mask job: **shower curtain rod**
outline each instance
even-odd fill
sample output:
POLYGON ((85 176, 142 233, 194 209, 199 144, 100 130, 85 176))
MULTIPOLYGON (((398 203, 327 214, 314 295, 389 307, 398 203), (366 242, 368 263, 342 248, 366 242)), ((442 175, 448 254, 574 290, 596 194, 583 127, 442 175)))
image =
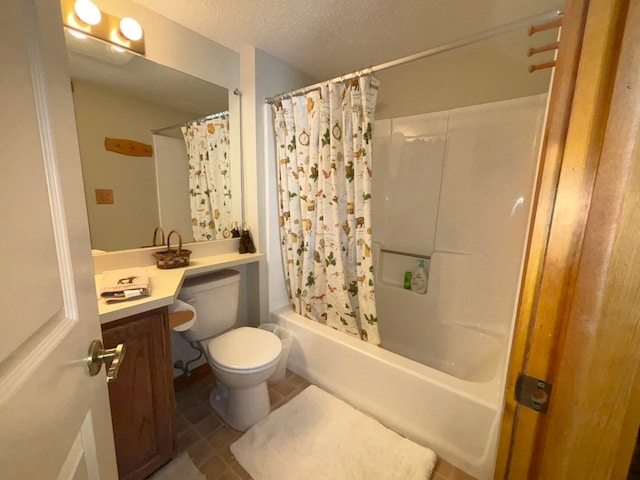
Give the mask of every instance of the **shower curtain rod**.
POLYGON ((193 123, 198 122, 214 119, 229 115, 229 111, 225 111, 214 114, 211 114, 197 119, 179 123, 165 127, 159 129, 151 130, 151 133, 154 134, 164 131, 174 129, 178 127, 182 127, 193 123))
POLYGON ((272 104, 281 99, 304 94, 315 89, 328 82, 340 82, 367 75, 377 72, 432 56, 440 53, 452 50, 480 41, 505 33, 508 33, 533 24, 550 20, 560 17, 563 13, 562 9, 526 18, 485 31, 453 42, 434 47, 425 51, 398 59, 343 75, 299 89, 289 92, 281 93, 272 97, 265 98, 265 103, 272 104))

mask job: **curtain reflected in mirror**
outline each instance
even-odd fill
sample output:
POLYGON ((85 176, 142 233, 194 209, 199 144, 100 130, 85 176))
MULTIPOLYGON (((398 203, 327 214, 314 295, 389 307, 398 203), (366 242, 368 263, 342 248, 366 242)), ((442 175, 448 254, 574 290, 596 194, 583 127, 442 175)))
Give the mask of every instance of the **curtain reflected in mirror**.
POLYGON ((201 122, 193 122, 181 128, 188 153, 189 193, 193 235, 195 241, 204 241, 231 237, 232 224, 233 220, 232 205, 231 166, 229 160, 229 116, 227 112, 201 122))
POLYGON ((109 46, 92 39, 79 40, 66 36, 75 112, 92 246, 96 250, 111 251, 153 246, 155 229, 160 226, 166 232, 178 229, 185 242, 226 238, 234 221, 242 226, 242 203, 240 158, 232 158, 228 152, 217 155, 229 142, 228 132, 209 153, 204 149, 208 172, 225 172, 225 176, 212 183, 204 177, 204 171, 191 161, 181 128, 209 115, 229 110, 229 90, 131 54, 112 51, 109 46), (152 156, 136 156, 105 150, 105 138, 136 142, 150 146, 152 156), (203 191, 196 200, 201 201, 204 196, 213 197, 210 209, 193 205, 200 215, 192 214, 193 184, 189 179, 190 162, 198 176, 203 175, 203 191), (208 233, 202 234, 200 226, 203 222, 208 233), (211 219, 205 222, 207 210, 211 219))

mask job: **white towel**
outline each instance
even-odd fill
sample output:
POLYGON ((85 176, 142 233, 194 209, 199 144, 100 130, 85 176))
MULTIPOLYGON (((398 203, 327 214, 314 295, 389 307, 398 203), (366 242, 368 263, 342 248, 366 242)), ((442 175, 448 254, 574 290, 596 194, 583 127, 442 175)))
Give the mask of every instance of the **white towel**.
POLYGON ((146 268, 138 267, 105 271, 103 273, 100 293, 101 297, 107 299, 107 303, 111 303, 132 300, 148 296, 150 295, 150 283, 148 274, 146 268))

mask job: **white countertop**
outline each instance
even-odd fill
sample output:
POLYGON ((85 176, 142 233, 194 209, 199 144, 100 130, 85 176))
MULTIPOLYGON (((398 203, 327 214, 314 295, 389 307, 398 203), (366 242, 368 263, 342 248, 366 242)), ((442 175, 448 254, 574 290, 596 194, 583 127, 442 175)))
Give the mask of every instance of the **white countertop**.
POLYGON ((159 269, 154 266, 146 266, 150 281, 150 296, 141 299, 111 304, 107 304, 105 299, 101 298, 99 293, 102 282, 102 274, 95 275, 95 279, 100 321, 103 324, 133 315, 173 304, 183 283, 184 278, 226 268, 260 261, 265 256, 259 253, 251 254, 228 253, 191 259, 188 267, 169 269, 159 269))

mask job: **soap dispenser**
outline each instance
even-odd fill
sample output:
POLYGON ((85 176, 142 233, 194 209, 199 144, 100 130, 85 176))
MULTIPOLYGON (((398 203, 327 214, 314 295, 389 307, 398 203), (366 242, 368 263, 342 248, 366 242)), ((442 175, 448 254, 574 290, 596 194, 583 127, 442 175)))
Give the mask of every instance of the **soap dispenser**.
POLYGON ((245 223, 239 242, 239 254, 250 253, 255 253, 256 249, 253 240, 252 240, 248 226, 245 223))
POLYGON ((231 237, 234 238, 241 237, 240 231, 237 222, 233 222, 231 232, 231 237))
POLYGON ((424 294, 427 290, 427 272, 424 266, 424 260, 420 260, 419 265, 412 275, 411 280, 411 290, 417 293, 424 294))

